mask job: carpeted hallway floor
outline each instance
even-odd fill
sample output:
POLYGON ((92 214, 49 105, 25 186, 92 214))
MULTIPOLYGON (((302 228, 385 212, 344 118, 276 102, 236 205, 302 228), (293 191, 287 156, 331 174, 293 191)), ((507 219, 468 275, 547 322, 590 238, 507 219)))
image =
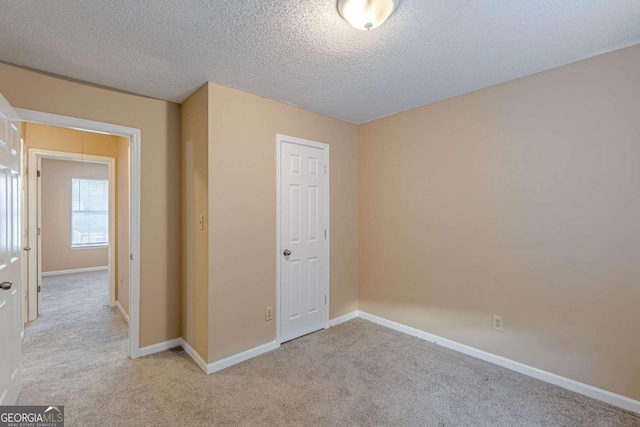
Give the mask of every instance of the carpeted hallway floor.
POLYGON ((277 350, 207 377, 180 348, 132 361, 127 358, 127 325, 117 312, 107 306, 107 274, 98 272, 47 278, 43 288, 43 315, 27 327, 23 351, 24 385, 19 404, 65 404, 66 426, 202 426, 209 425, 420 426, 640 426, 640 417, 588 398, 359 319, 287 343, 277 350))

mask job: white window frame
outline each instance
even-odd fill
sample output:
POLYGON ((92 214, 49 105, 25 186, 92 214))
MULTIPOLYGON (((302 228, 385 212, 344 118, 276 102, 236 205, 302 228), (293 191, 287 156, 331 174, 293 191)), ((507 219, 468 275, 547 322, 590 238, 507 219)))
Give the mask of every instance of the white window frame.
POLYGON ((108 248, 111 243, 111 217, 112 213, 109 208, 110 200, 111 196, 110 192, 111 192, 109 179, 99 178, 84 178, 72 177, 71 182, 71 200, 70 219, 71 223, 70 232, 70 246, 71 250, 82 250, 101 249, 108 248), (109 230, 107 234, 108 243, 85 243, 73 244, 73 229, 74 231, 73 216, 74 212, 73 205, 73 180, 92 181, 101 181, 107 183, 107 206, 108 224, 109 230))

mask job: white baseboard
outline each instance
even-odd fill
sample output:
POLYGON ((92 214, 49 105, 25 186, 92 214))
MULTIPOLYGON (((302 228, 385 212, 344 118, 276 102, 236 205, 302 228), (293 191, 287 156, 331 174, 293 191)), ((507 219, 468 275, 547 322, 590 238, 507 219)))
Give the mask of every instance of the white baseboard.
POLYGON ((115 306, 122 316, 128 325, 130 320, 128 315, 122 306, 119 301, 116 301, 115 306))
POLYGON ((226 368, 250 359, 265 353, 276 349, 281 346, 275 340, 270 342, 253 348, 218 361, 207 364, 207 374, 211 374, 222 370, 226 368))
POLYGON ((173 348, 182 346, 182 338, 177 338, 170 340, 142 348, 139 349, 138 354, 134 357, 142 357, 173 348))
MULTIPOLYGON (((330 320, 331 327, 358 317, 372 322, 468 355, 552 384, 556 385, 575 392, 610 404, 635 413, 640 413, 640 401, 551 373, 516 361, 481 350, 396 322, 358 310, 330 320)), ((199 367, 207 374, 211 374, 278 348, 280 344, 274 341, 264 344, 213 363, 208 363, 185 341, 181 338, 175 339, 140 349, 139 356, 144 356, 175 347, 182 346, 199 367)))
POLYGON ((207 364, 202 357, 189 343, 182 339, 182 346, 185 351, 203 371, 208 375, 222 370, 255 357, 278 348, 281 345, 274 341, 264 344, 218 361, 207 364))
POLYGON ((202 358, 196 350, 187 342, 181 338, 182 346, 185 351, 206 374, 208 370, 206 361, 202 358))
POLYGON ((136 357, 142 357, 173 348, 181 346, 185 351, 206 374, 211 374, 220 371, 229 367, 265 353, 278 348, 281 345, 274 341, 270 342, 212 363, 207 363, 197 351, 187 342, 182 338, 178 338, 146 347, 140 349, 136 357))
POLYGON ((329 326, 331 327, 346 322, 355 318, 358 317, 359 312, 356 310, 346 314, 330 320, 329 322, 329 326))
POLYGON ((107 266, 101 266, 97 267, 94 267, 75 269, 44 272, 41 273, 42 277, 62 275, 82 273, 100 271, 105 271, 110 268, 107 266))
POLYGON ((526 375, 564 388, 575 392, 610 404, 635 413, 640 413, 640 401, 636 400, 567 378, 500 356, 490 353, 411 327, 370 314, 362 311, 358 311, 358 317, 407 334, 477 358, 526 375))

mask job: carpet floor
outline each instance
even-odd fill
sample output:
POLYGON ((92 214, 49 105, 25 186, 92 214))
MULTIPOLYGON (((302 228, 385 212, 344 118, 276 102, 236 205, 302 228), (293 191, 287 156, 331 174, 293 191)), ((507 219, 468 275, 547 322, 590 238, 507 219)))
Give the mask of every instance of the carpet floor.
POLYGON ((213 425, 354 426, 640 426, 640 417, 603 403, 360 319, 356 319, 285 344, 276 350, 209 376, 205 375, 181 348, 134 360, 127 359, 127 326, 121 316, 107 305, 107 276, 105 271, 47 278, 43 286, 43 309, 41 317, 27 327, 23 353, 24 386, 18 404, 65 405, 66 426, 209 426, 213 425))

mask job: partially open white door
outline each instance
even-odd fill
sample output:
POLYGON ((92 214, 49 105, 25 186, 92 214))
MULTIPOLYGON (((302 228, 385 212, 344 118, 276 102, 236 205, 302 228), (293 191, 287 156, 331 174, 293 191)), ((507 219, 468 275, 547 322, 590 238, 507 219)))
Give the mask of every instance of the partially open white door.
POLYGON ((18 115, 4 97, 0 94, 0 405, 12 405, 16 403, 21 387, 21 332, 22 328, 21 311, 22 306, 21 291, 22 236, 21 229, 21 181, 20 171, 22 151, 20 141, 20 123, 18 115))
POLYGON ((328 145, 280 135, 278 141, 280 155, 279 164, 280 187, 279 192, 279 252, 279 318, 280 342, 285 342, 328 326, 328 217, 328 145))

